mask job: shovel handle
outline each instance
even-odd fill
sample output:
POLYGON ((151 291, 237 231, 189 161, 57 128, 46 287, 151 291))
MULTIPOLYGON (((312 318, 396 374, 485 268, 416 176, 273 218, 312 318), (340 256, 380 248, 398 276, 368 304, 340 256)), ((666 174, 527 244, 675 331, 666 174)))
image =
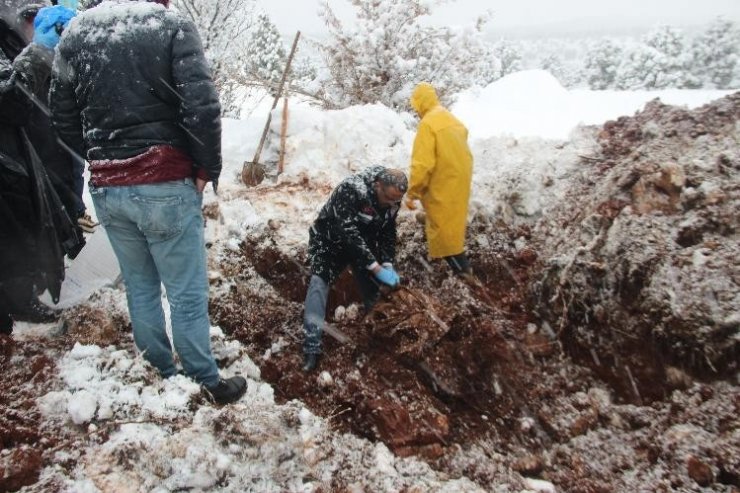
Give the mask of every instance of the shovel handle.
MULTIPOLYGON (((293 42, 290 53, 286 62, 286 65, 282 75, 278 90, 274 98, 273 103, 264 128, 255 154, 254 159, 251 161, 258 164, 261 153, 270 127, 272 112, 275 108, 281 96, 283 89, 297 46, 300 35, 300 31, 297 32, 293 42)), ((244 166, 246 167, 246 162, 244 166)), ((244 169, 242 173, 244 174, 244 169)))
POLYGON ((259 159, 271 122, 272 112, 276 107, 279 100, 282 94, 283 90, 297 46, 300 35, 300 31, 297 31, 287 60, 285 68, 282 74, 278 89, 273 101, 270 112, 259 143, 253 162, 258 163, 259 159))

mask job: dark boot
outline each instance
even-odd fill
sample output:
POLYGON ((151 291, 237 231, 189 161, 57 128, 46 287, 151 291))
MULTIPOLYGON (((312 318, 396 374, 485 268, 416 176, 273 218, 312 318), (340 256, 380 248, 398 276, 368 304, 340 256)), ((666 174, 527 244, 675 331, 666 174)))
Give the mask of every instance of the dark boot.
POLYGON ((240 376, 235 376, 227 379, 220 378, 218 383, 211 387, 203 386, 204 393, 207 399, 214 403, 222 405, 232 403, 240 399, 246 391, 247 387, 246 380, 240 376))
POLYGON ((319 358, 321 354, 309 353, 304 355, 304 360, 302 368, 303 372, 309 372, 313 370, 317 367, 319 358))
POLYGON ((13 310, 12 315, 15 320, 33 323, 48 323, 57 321, 61 313, 61 311, 49 307, 40 302, 35 296, 23 306, 18 307, 13 310))
POLYGON ((471 268, 469 260, 464 252, 459 254, 445 257, 444 258, 452 270, 454 274, 459 276, 463 278, 468 278, 473 277, 472 268, 471 268))

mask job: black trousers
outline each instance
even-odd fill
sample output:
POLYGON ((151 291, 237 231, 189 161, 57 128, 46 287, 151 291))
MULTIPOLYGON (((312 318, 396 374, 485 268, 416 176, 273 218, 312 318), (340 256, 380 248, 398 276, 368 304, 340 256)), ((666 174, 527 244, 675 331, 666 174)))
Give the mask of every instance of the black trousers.
POLYGON ((379 283, 367 267, 336 245, 329 242, 310 231, 308 254, 311 270, 311 274, 320 277, 329 285, 333 284, 347 267, 351 268, 353 276, 362 296, 365 309, 369 310, 379 298, 379 283))

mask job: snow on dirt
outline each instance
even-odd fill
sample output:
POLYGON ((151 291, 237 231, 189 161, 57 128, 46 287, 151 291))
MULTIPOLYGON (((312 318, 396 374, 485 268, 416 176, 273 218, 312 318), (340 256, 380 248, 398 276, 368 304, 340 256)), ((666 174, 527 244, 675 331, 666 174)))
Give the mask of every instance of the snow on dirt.
MULTIPOLYGON (((452 108, 470 129, 475 165, 468 245, 479 283, 468 284, 450 276, 441 263, 427 260, 419 215, 403 210, 399 219, 398 267, 405 285, 364 318, 350 277, 341 277, 331 294, 327 320, 350 339, 343 344, 325 335, 326 353, 316 374, 299 371, 302 299, 305 294, 307 230, 335 184, 350 174, 375 163, 407 169, 416 119, 378 105, 323 111, 291 100, 284 173, 275 175, 279 151, 280 112, 276 110, 263 158, 268 174, 262 184, 247 189, 239 180, 243 162, 252 160, 266 114, 224 121, 224 168, 217 195, 208 189, 204 202, 211 291, 212 345, 223 375, 242 374, 248 381, 248 393, 236 404, 217 408, 205 401, 195 384, 182 375, 163 381, 134 349, 123 291, 117 287, 102 288, 86 302, 65 311, 65 326, 17 324, 13 337, 0 339, 0 354, 5 374, 0 389, 1 490, 44 491, 462 491, 732 491, 740 486, 739 388, 736 374, 694 373, 672 362, 670 386, 650 400, 640 401, 601 373, 594 361, 569 353, 569 342, 545 308, 535 314, 531 286, 542 278, 544 260, 558 253, 554 244, 549 247, 541 225, 552 213, 561 218, 563 201, 572 200, 574 184, 593 178, 588 166, 604 147, 598 130, 605 120, 633 114, 654 98, 693 109, 727 94, 714 91, 672 91, 649 93, 566 91, 543 72, 517 73, 482 89, 461 94, 452 108)), ((726 172, 737 175, 737 159, 730 154, 726 172)), ((724 332, 738 329, 736 318, 724 332)))

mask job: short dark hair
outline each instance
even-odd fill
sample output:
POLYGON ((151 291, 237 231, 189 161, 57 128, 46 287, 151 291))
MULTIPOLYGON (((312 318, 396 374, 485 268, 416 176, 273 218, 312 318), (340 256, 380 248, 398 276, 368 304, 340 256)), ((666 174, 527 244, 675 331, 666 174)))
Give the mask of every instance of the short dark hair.
POLYGON ((391 169, 385 168, 378 173, 376 180, 386 186, 391 186, 395 187, 400 191, 404 193, 408 190, 408 179, 403 171, 396 169, 391 169))

